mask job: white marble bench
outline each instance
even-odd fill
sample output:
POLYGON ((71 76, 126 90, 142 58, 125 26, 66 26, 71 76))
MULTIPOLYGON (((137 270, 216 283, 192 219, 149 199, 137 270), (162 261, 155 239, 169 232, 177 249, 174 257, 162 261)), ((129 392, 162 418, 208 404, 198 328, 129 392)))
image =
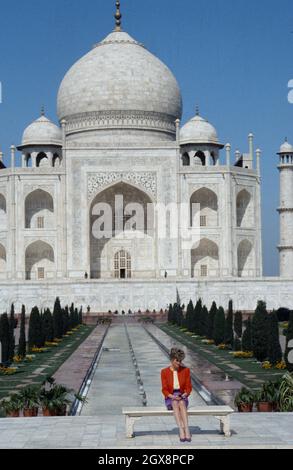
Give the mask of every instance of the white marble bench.
MULTIPOLYGON (((131 407, 122 409, 122 413, 126 419, 126 432, 127 438, 134 438, 134 425, 136 421, 144 417, 159 417, 172 416, 174 420, 173 411, 169 411, 164 407, 131 407)), ((193 407, 188 409, 188 416, 213 416, 220 421, 220 432, 224 434, 227 438, 231 436, 230 425, 230 416, 234 411, 231 407, 227 406, 204 406, 200 407, 193 407)))

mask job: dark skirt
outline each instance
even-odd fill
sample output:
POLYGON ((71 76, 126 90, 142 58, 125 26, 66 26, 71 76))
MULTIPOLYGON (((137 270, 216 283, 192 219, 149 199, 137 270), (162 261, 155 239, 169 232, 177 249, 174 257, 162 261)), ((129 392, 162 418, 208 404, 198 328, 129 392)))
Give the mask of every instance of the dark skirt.
MULTIPOLYGON (((172 399, 168 397, 169 398, 165 398, 165 404, 168 410, 171 411, 173 410, 173 406, 172 404, 173 400, 172 399)), ((181 394, 180 390, 174 390, 173 393, 174 396, 180 396, 181 394)), ((186 406, 187 409, 189 405, 189 403, 188 398, 184 398, 181 400, 183 400, 186 406)))

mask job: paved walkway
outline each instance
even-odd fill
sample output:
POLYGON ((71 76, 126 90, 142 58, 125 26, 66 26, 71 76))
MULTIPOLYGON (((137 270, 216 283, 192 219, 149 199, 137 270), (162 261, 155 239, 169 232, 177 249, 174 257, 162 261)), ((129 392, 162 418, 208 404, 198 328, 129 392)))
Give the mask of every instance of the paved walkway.
POLYGON ((190 421, 193 440, 191 444, 185 443, 180 445, 173 418, 145 418, 135 424, 136 435, 135 439, 126 439, 125 434, 124 418, 120 415, 93 417, 27 418, 5 419, 0 420, 0 449, 39 449, 64 449, 73 448, 96 449, 133 448, 137 449, 158 448, 174 449, 179 448, 255 448, 288 448, 293 449, 293 424, 292 413, 254 413, 250 414, 235 413, 231 419, 233 435, 229 439, 219 434, 219 426, 216 420, 208 417, 192 417, 190 421))
MULTIPOLYGON (((103 346, 105 349, 101 355, 88 395, 89 403, 83 408, 81 416, 69 417, 0 419, 0 448, 66 449, 71 448, 97 449, 132 448, 138 449, 157 448, 175 449, 180 448, 288 448, 293 449, 293 424, 292 413, 235 413, 231 418, 232 437, 226 438, 220 434, 218 421, 211 417, 190 417, 190 423, 193 440, 192 444, 179 444, 178 431, 173 416, 161 418, 144 418, 135 424, 135 439, 126 439, 125 434, 125 421, 120 409, 125 406, 136 405, 141 406, 141 400, 135 374, 135 370, 130 353, 127 334, 124 324, 111 326, 103 346)), ((149 406, 163 405, 160 380, 160 370, 168 364, 168 360, 156 343, 152 342, 146 331, 139 325, 132 324, 126 328, 138 363, 149 406)), ((59 380, 63 381, 68 377, 68 381, 73 385, 75 379, 82 376, 86 371, 86 364, 80 361, 79 366, 73 365, 76 371, 80 367, 80 373, 68 375, 69 363, 60 373, 59 380)), ((89 360, 94 348, 98 347, 99 337, 95 337, 96 329, 92 334, 91 352, 85 348, 85 357, 81 360, 89 360)), ((154 334, 155 330, 166 346, 171 347, 175 342, 155 327, 149 327, 154 334)), ((201 398, 194 392, 191 401, 191 405, 199 405, 203 403, 201 398)), ((191 364, 196 357, 187 352, 186 364, 191 364)), ((204 372, 204 365, 200 371, 204 372)))
MULTIPOLYGON (((83 407, 81 414, 84 416, 120 415, 123 407, 136 406, 142 406, 142 397, 139 393, 139 387, 137 383, 135 370, 130 351, 125 326, 120 324, 113 324, 109 330, 103 346, 103 352, 101 356, 87 397, 89 402, 83 407)), ((146 394, 147 402, 147 406, 163 406, 163 396, 161 392, 161 386, 160 373, 162 368, 167 367, 169 362, 166 356, 140 325, 134 324, 128 324, 127 329, 129 336, 136 358, 146 394)), ((200 405, 204 404, 203 400, 194 392, 190 400, 191 406, 200 405)))
POLYGON ((62 384, 78 392, 83 382, 85 376, 93 360, 98 347, 106 331, 106 326, 97 326, 93 331, 86 339, 74 352, 62 365, 54 375, 57 383, 62 384))

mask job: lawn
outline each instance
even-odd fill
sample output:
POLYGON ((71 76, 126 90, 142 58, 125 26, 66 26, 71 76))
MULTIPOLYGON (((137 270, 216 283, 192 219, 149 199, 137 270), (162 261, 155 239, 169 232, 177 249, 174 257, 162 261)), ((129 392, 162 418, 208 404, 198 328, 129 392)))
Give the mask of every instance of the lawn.
POLYGON ((0 375, 0 399, 8 396, 22 387, 31 384, 41 384, 47 376, 52 376, 90 334, 96 326, 83 325, 81 328, 72 335, 68 337, 64 337, 58 346, 48 348, 48 351, 41 353, 34 353, 35 355, 32 362, 26 362, 12 365, 12 367, 18 367, 17 371, 14 375, 8 376, 0 375))
POLYGON ((262 383, 272 380, 276 380, 283 375, 287 371, 274 369, 262 369, 261 365, 253 358, 251 359, 243 359, 235 358, 226 350, 219 350, 215 345, 206 345, 201 342, 202 338, 193 338, 191 335, 181 331, 178 326, 167 324, 157 324, 168 335, 179 341, 193 351, 197 353, 222 370, 228 375, 234 378, 242 383, 246 386, 252 389, 256 389, 260 388, 262 383), (230 365, 239 367, 235 370, 230 365))

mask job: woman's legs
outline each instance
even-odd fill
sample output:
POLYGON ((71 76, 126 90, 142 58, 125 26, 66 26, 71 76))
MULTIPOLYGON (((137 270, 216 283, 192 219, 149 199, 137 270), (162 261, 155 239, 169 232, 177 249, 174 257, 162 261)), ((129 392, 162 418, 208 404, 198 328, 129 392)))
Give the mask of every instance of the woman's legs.
POLYGON ((184 401, 182 399, 179 403, 179 408, 180 420, 183 424, 183 425, 185 432, 185 437, 189 440, 191 436, 190 433, 188 421, 188 415, 186 405, 184 401))
POLYGON ((174 414, 176 421, 177 424, 179 428, 180 434, 180 438, 184 439, 185 438, 184 429, 184 423, 182 420, 180 410, 180 406, 178 401, 174 401, 172 402, 174 414))

